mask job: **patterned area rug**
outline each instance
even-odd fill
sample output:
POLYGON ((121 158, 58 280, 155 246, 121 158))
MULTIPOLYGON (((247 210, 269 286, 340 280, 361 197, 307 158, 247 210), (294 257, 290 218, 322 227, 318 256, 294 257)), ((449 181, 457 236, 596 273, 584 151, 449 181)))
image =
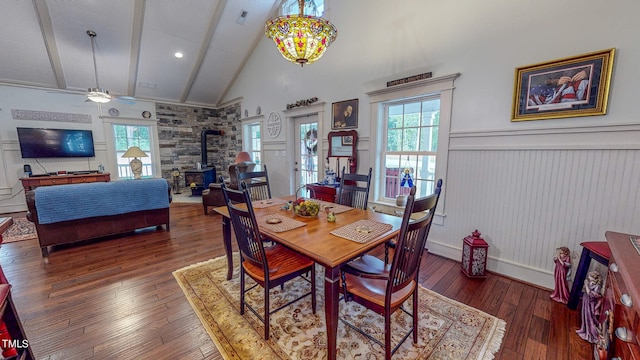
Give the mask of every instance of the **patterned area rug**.
POLYGON ((26 217, 14 217, 13 220, 13 225, 2 234, 3 238, 3 243, 7 243, 27 240, 38 239, 37 234, 35 226, 32 222, 26 219, 26 217))
MULTIPOLYGON (((264 326, 248 309, 242 317, 239 313, 239 271, 236 266, 232 280, 226 281, 226 257, 221 257, 177 270, 173 274, 214 342, 225 359, 307 359, 326 358, 326 335, 324 321, 323 281, 324 271, 318 266, 317 271, 318 305, 316 315, 312 314, 309 296, 271 315, 271 337, 268 342, 263 340, 264 326)), ((493 359, 501 344, 506 325, 504 321, 480 311, 442 296, 420 286, 419 293, 419 341, 415 346, 410 337, 394 355, 393 359, 493 359)), ((382 348, 340 322, 338 329, 338 359, 384 359, 382 348)), ((384 337, 383 317, 376 314, 352 302, 346 304, 341 300, 339 316, 368 329, 370 333, 383 341, 384 337)), ((298 294, 309 291, 310 284, 304 280, 298 279, 286 284, 283 292, 279 287, 271 290, 272 308, 276 308, 298 294)), ((410 317, 398 310, 392 320, 392 334, 401 334, 411 322, 410 317)), ((257 286, 246 298, 257 310, 262 308, 263 289, 257 286)), ((234 264, 238 264, 238 254, 234 253, 234 264)), ((392 345, 399 341, 397 337, 392 340, 392 345)), ((247 288, 254 283, 247 280, 247 288)), ((411 308, 409 299, 407 306, 411 308)))

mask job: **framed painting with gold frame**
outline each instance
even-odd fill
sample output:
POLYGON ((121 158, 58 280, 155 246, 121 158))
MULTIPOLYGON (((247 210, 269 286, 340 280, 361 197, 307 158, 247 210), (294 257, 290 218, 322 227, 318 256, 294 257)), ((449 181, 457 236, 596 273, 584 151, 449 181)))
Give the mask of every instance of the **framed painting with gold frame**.
POLYGON ((538 120, 598 115, 606 115, 614 59, 615 48, 600 51, 547 62, 516 68, 515 74, 514 97, 512 111, 512 121, 538 120))

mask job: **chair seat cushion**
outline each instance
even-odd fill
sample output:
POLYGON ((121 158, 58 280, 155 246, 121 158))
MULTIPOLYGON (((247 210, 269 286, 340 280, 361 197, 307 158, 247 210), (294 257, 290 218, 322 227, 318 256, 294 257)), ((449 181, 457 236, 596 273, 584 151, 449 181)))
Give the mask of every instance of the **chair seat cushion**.
POLYGON ((592 252, 608 260, 611 258, 611 251, 609 246, 607 242, 599 241, 592 241, 590 242, 584 242, 580 245, 592 252))
MULTIPOLYGON (((310 267, 314 265, 314 262, 310 259, 283 246, 277 244, 275 245, 264 248, 269 269, 269 277, 272 281, 310 267)), ((243 261, 243 266, 247 274, 253 278, 260 281, 265 281, 264 272, 262 268, 253 264, 248 261, 243 261)))
POLYGON ((385 264, 383 260, 371 255, 363 255, 363 256, 348 263, 348 267, 349 266, 361 272, 366 273, 376 274, 390 271, 390 264, 385 264))
MULTIPOLYGON (((345 274, 346 277, 347 291, 357 297, 363 299, 384 309, 384 303, 387 280, 379 279, 373 279, 355 276, 350 274, 345 274)), ((391 308, 396 308, 411 296, 416 286, 415 281, 411 281, 407 286, 393 293, 391 301, 391 308)))

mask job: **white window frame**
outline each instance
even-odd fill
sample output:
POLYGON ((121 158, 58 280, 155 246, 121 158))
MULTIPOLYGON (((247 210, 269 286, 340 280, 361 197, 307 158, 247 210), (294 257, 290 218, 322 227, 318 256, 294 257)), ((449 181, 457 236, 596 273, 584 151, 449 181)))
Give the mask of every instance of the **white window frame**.
POLYGON ((258 116, 250 117, 242 120, 242 128, 243 150, 249 152, 253 161, 256 162, 256 170, 258 171, 262 169, 262 164, 264 160, 264 129, 263 122, 264 116, 260 115, 258 116), (250 127, 257 126, 260 128, 260 148, 259 152, 261 160, 259 164, 254 157, 252 153, 256 152, 253 146, 250 127))
POLYGON ((371 144, 370 159, 375 175, 372 181, 373 204, 379 204, 392 207, 396 205, 380 195, 384 191, 383 184, 385 176, 384 169, 384 160, 377 156, 386 144, 386 129, 382 126, 386 124, 384 105, 388 103, 415 98, 420 98, 430 96, 440 96, 440 111, 438 141, 438 148, 436 154, 436 164, 435 179, 443 179, 443 190, 441 194, 434 222, 442 224, 445 214, 446 194, 446 177, 448 165, 449 136, 451 125, 451 114, 453 99, 454 80, 461 74, 458 73, 441 77, 416 81, 374 91, 366 93, 369 97, 371 110, 371 144))
MULTIPOLYGON (((151 150, 149 154, 152 166, 152 177, 161 177, 161 163, 159 145, 158 130, 157 119, 145 119, 123 118, 109 117, 103 116, 103 124, 107 153, 107 169, 117 169, 118 165, 116 157, 115 138, 113 125, 144 126, 149 127, 150 144, 151 150)), ((120 179, 117 172, 111 174, 111 179, 120 179)))
MULTIPOLYGON (((383 143, 380 147, 380 169, 385 169, 383 179, 380 183, 380 190, 378 197, 381 202, 387 202, 395 201, 395 197, 391 198, 385 196, 389 190, 397 195, 409 193, 409 188, 403 189, 400 186, 403 175, 403 171, 406 167, 413 169, 411 176, 413 180, 413 184, 417 186, 417 192, 416 196, 425 196, 431 194, 436 182, 435 174, 433 174, 434 178, 421 177, 418 166, 421 162, 425 167, 429 163, 428 158, 432 157, 436 159, 435 163, 437 167, 437 150, 423 149, 416 148, 415 150, 401 149, 399 151, 393 150, 389 150, 388 141, 389 137, 385 134, 382 138, 383 143), (387 173, 388 169, 387 157, 397 157, 398 161, 396 168, 399 172, 395 174, 398 189, 388 189, 385 184, 387 183, 387 173), (418 162, 419 158, 423 160, 418 162)), ((408 114, 405 109, 407 105, 416 105, 420 107, 419 115, 420 113, 419 123, 412 125, 407 125, 403 119, 402 125, 393 129, 399 130, 404 134, 406 129, 413 129, 420 132, 422 135, 431 134, 432 129, 438 129, 440 125, 435 125, 430 123, 426 126, 425 121, 422 117, 424 110, 422 107, 424 102, 435 101, 441 102, 439 94, 433 94, 428 96, 415 98, 405 99, 382 103, 384 111, 383 118, 383 129, 389 129, 389 111, 390 107, 402 106, 403 110, 402 114, 403 118, 408 114)), ((414 140, 420 140, 417 136, 414 140)))

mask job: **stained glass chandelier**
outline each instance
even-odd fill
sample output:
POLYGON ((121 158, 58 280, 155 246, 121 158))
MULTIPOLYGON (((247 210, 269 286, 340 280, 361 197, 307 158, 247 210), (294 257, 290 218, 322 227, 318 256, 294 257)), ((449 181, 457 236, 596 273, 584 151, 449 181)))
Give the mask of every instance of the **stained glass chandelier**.
POLYGON ((289 61, 303 65, 308 63, 312 63, 322 57, 328 46, 335 41, 337 34, 337 30, 334 25, 325 19, 317 17, 304 15, 304 0, 298 0, 299 10, 299 15, 295 15, 279 16, 268 21, 265 26, 265 30, 266 36, 274 41, 283 57, 289 61))

